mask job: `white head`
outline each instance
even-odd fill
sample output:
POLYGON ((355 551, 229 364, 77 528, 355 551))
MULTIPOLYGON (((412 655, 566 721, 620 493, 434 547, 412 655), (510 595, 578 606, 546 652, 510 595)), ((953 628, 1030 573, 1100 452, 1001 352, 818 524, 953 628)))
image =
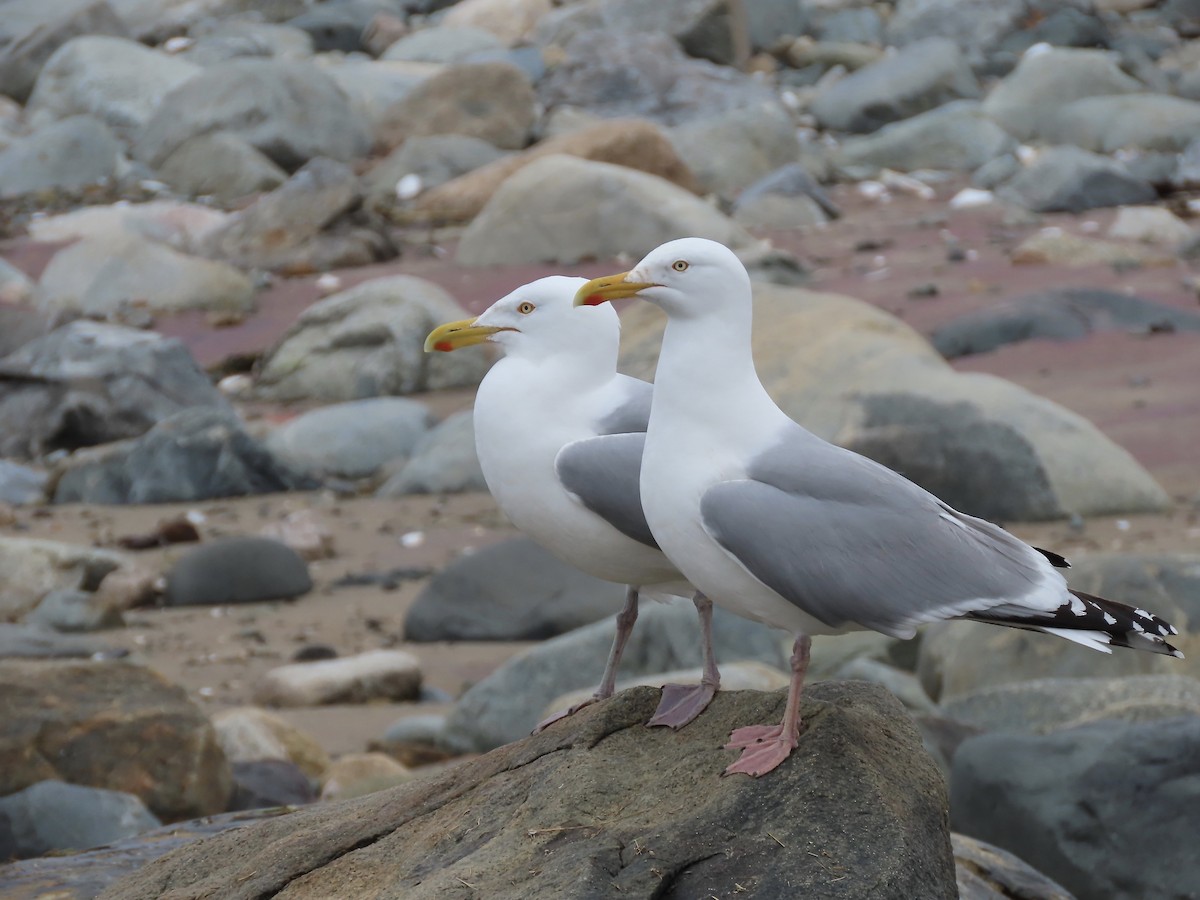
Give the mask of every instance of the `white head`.
POLYGON ((603 305, 613 299, 636 296, 658 305, 674 320, 748 310, 751 302, 751 288, 749 276, 744 266, 733 252, 718 242, 697 238, 685 238, 666 243, 652 251, 630 271, 590 281, 577 291, 576 304, 583 306, 603 305))
POLYGON ((602 358, 614 371, 619 347, 620 324, 618 316, 611 306, 583 309, 574 308, 574 297, 587 280, 578 277, 550 276, 522 286, 495 302, 478 317, 447 323, 432 331, 425 342, 425 351, 451 351, 488 341, 500 345, 506 356, 542 359, 565 355, 574 358, 602 358))

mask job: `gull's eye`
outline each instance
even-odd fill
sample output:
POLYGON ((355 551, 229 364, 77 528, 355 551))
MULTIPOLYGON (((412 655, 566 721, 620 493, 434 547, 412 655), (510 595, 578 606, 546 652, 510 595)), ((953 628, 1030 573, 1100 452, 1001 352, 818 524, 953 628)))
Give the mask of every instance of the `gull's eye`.
POLYGON ((680 259, 675 261, 672 265, 673 269, 678 272, 685 272, 689 267, 689 263, 685 260, 680 259))
POLYGON ((531 313, 536 309, 535 305, 527 301, 521 303, 517 308, 518 312, 524 315, 527 315, 531 313))

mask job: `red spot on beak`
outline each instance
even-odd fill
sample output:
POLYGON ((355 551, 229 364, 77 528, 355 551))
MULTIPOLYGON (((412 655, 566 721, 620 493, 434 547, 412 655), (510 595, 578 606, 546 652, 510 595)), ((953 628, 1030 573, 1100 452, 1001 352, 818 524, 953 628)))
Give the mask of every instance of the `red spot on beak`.
POLYGON ((593 294, 584 299, 584 305, 593 306, 597 306, 607 301, 606 298, 598 294, 593 294))
POLYGON ((448 341, 439 341, 434 344, 434 349, 438 351, 449 352, 454 349, 452 343, 448 341))

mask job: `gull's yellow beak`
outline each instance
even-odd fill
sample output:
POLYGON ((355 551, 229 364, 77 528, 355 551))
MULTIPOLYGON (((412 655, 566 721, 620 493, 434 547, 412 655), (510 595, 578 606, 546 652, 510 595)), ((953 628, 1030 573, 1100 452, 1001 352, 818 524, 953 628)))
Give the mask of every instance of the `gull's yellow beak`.
POLYGON ((492 335, 500 331, 513 329, 489 326, 479 326, 474 324, 477 320, 472 318, 446 323, 433 330, 426 339, 424 346, 425 352, 439 351, 448 352, 485 342, 492 335))
POLYGON ((581 287, 575 296, 574 303, 576 307, 584 305, 595 306, 612 300, 632 297, 644 289, 659 286, 654 283, 627 281, 629 271, 591 280, 581 287))

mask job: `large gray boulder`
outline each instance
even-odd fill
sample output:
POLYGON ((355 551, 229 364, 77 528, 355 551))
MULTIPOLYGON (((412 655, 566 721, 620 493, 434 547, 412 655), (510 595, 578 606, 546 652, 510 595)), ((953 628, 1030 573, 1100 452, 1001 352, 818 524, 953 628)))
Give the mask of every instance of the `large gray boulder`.
MULTIPOLYGON (((12 854, 19 859, 38 857, 53 852, 88 849, 133 836, 160 826, 159 820, 149 811, 138 797, 128 793, 69 784, 56 780, 46 780, 0 799, 0 823, 7 823, 13 838, 12 854)), ((7 859, 8 855, 0 838, 0 858, 7 859)))
MULTIPOLYGON (((850 298, 755 282, 756 316, 773 324, 754 333, 754 353, 765 385, 785 412, 819 436, 867 455, 898 471, 966 513, 1003 521, 1032 520, 1124 510, 1165 508, 1167 495, 1132 457, 1083 418, 1010 382, 988 375, 955 373, 925 339, 889 314, 850 298)), ((664 322, 650 304, 637 304, 623 313, 622 371, 652 379, 664 322)))
POLYGON ((954 43, 944 38, 930 38, 907 45, 893 55, 887 56, 850 74, 820 90, 813 101, 811 112, 824 127, 833 130, 860 133, 872 132, 889 123, 916 115, 956 99, 975 99, 981 95, 980 87, 966 59, 954 43))
POLYGON ((887 26, 887 43, 904 47, 928 38, 937 37, 952 41, 966 53, 973 63, 982 63, 988 53, 999 45, 1005 37, 1019 29, 1030 14, 1030 0, 898 0, 887 26))
POLYGON ((773 720, 782 714, 782 693, 722 692, 701 718, 679 733, 643 727, 659 698, 656 688, 636 688, 523 741, 433 777, 362 798, 304 809, 196 844, 152 863, 108 888, 106 900, 156 900, 168 889, 182 896, 211 895, 236 900, 275 894, 299 900, 345 896, 348 883, 358 892, 423 900, 451 896, 467 883, 483 897, 510 900, 537 895, 573 900, 617 896, 639 900, 734 895, 748 886, 761 897, 828 896, 831 885, 844 900, 956 899, 957 894, 942 779, 902 708, 880 688, 854 683, 813 686, 803 705, 810 722, 795 754, 768 778, 719 777, 734 754, 720 748, 733 726, 773 720))
POLYGON ((30 342, 0 362, 0 455, 27 458, 60 449, 70 450, 137 436, 158 422, 185 409, 199 408, 229 413, 230 407, 181 342, 151 332, 82 320, 71 323, 30 342))
POLYGON ((1179 153, 1200 135, 1200 102, 1165 95, 1139 93, 1104 96, 1095 96, 1075 101, 1061 108, 1048 126, 1043 129, 1041 137, 1048 142, 1071 144, 1099 153, 1114 153, 1121 150, 1159 151, 1179 153))
POLYGON ((476 385, 492 362, 487 353, 424 354, 424 339, 435 326, 463 317, 463 311, 447 292, 431 282, 411 276, 401 275, 367 281, 323 300, 306 309, 274 348, 268 352, 258 376, 257 389, 263 397, 284 401, 310 399, 332 402, 476 385))
POLYGON ((297 552, 281 542, 270 538, 251 536, 234 536, 204 543, 183 555, 166 574, 165 603, 170 606, 222 605, 260 602, 281 599, 293 599, 310 591, 313 585, 307 565, 297 552))
POLYGON ((71 190, 106 181, 116 176, 121 150, 120 144, 107 127, 91 116, 71 116, 46 126, 27 136, 19 138, 0 152, 0 198, 9 198, 46 190, 71 190))
POLYGON ((433 25, 408 34, 391 44, 379 58, 384 61, 437 63, 442 64, 454 63, 479 52, 501 49, 505 46, 495 35, 482 29, 466 26, 433 25))
POLYGON ((405 177, 418 179, 416 186, 422 191, 428 190, 504 157, 505 153, 482 139, 455 134, 410 137, 397 149, 370 169, 363 179, 363 193, 367 204, 373 209, 388 210, 396 206, 399 200, 397 189, 400 182, 405 177))
POLYGON ((239 136, 284 168, 292 171, 317 155, 348 163, 366 156, 372 142, 370 127, 332 78, 309 63, 257 59, 236 61, 208 69, 169 92, 139 134, 134 149, 139 158, 155 168, 160 165, 188 139, 216 131, 229 131, 239 136))
POLYGON ((421 437, 413 449, 411 458, 378 489, 376 496, 390 498, 413 494, 453 493, 488 490, 476 450, 473 413, 468 410, 451 415, 421 437))
POLYGON ((0 459, 0 504, 19 505, 37 503, 43 500, 48 476, 44 471, 17 464, 7 460, 0 459))
POLYGON ((1200 778, 1200 715, 1148 723, 1104 722, 1047 735, 987 734, 965 740, 955 755, 951 783, 951 819, 956 830, 1008 849, 1073 892, 1081 900, 1133 897, 1160 900, 1189 896, 1200 881, 1200 861, 1195 852, 1194 836, 1200 829, 1200 809, 1185 786, 1200 778))
POLYGON ((885 126, 873 134, 845 140, 838 151, 838 162, 844 167, 862 167, 872 170, 887 168, 906 172, 921 169, 938 169, 958 171, 973 171, 988 162, 1013 150, 1017 144, 1009 134, 983 114, 980 103, 962 99, 929 111, 885 126))
POLYGON ((131 566, 129 559, 123 555, 109 550, 34 538, 0 537, 0 570, 5 574, 0 583, 0 622, 18 620, 35 608, 45 596, 55 591, 78 590, 96 591, 110 574, 131 566))
POLYGON ((1114 159, 1071 146, 1059 146, 1046 149, 1034 163, 1003 185, 998 193, 1001 198, 1035 212, 1081 212, 1088 209, 1154 202, 1159 195, 1152 185, 1134 175, 1114 159))
POLYGON ((192 137, 179 145, 158 167, 158 176, 179 193, 189 196, 211 196, 224 203, 277 187, 287 179, 286 172, 239 136, 221 131, 192 137))
POLYGON ((125 24, 106 0, 57 0, 53 4, 41 0, 8 0, 0 17, 0 92, 22 103, 26 101, 42 67, 58 48, 73 38, 83 35, 106 35, 125 36, 128 32, 125 24))
POLYGON ((670 138, 678 154, 695 176, 697 189, 701 194, 713 193, 729 198, 769 173, 798 159, 799 147, 791 117, 779 104, 765 103, 727 111, 709 118, 697 119, 671 129, 670 138))
POLYGON ((573 264, 588 258, 609 258, 623 254, 638 258, 664 242, 686 236, 709 238, 739 249, 755 242, 748 232, 695 195, 662 178, 617 165, 557 154, 536 159, 506 179, 466 230, 457 248, 457 261, 466 267, 539 262, 573 264), (581 209, 592 210, 586 217, 579 214, 581 209))

